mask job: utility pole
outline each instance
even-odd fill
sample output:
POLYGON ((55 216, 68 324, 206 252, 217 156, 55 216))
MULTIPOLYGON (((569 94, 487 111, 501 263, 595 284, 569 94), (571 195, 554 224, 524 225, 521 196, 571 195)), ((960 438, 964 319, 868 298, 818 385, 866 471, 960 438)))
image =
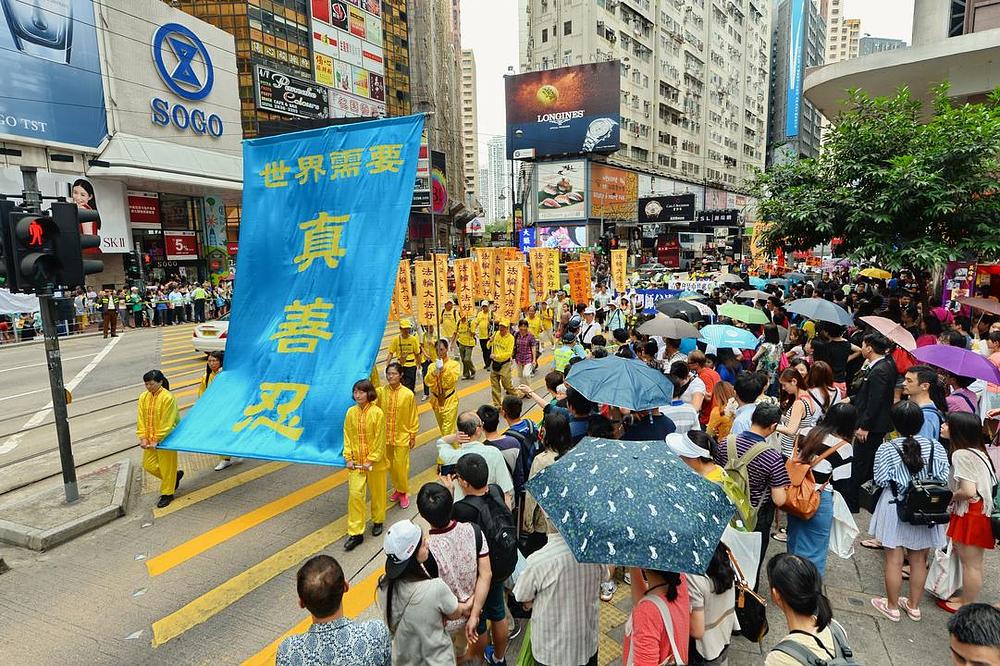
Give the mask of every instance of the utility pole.
MULTIPOLYGON (((66 390, 64 385, 59 342, 57 332, 55 306, 53 296, 54 285, 49 283, 42 294, 38 295, 52 404, 60 457, 66 502, 70 504, 79 500, 79 494, 68 419, 66 390)), ((36 167, 22 167, 23 192, 22 197, 24 205, 31 212, 40 213, 42 198, 38 185, 36 167)))

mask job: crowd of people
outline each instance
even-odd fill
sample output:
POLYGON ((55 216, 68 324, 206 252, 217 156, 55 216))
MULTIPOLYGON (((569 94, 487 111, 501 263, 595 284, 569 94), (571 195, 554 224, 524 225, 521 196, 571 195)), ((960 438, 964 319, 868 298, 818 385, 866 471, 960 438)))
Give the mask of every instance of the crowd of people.
MULTIPOLYGON (((286 639, 278 650, 278 663, 389 664, 524 663, 572 666, 596 664, 601 602, 614 600, 620 584, 628 586, 633 604, 625 634, 623 664, 726 664, 734 632, 759 642, 741 623, 737 599, 766 583, 768 598, 786 617, 789 633, 765 656, 768 666, 823 662, 856 663, 857 647, 834 615, 823 590, 829 551, 843 556, 839 533, 863 507, 872 514, 867 537, 859 545, 883 551, 885 594, 871 599, 872 608, 890 621, 919 621, 931 557, 949 543, 964 575, 961 588, 936 599, 937 606, 954 615, 948 626, 955 663, 1000 663, 1000 611, 980 601, 984 554, 995 546, 991 523, 997 479, 989 437, 996 432, 1000 386, 919 362, 860 317, 885 316, 910 332, 920 346, 947 344, 981 354, 1000 369, 1000 321, 985 315, 972 318, 920 300, 920 286, 906 273, 887 281, 826 274, 805 282, 771 284, 763 295, 740 298, 743 285, 723 284, 697 297, 714 312, 727 303, 747 304, 763 313, 767 323, 750 324, 717 316, 688 317, 696 326, 722 322, 750 332, 757 344, 747 348, 715 347, 695 338, 671 339, 640 332, 649 318, 630 293, 615 297, 598 284, 592 302, 575 303, 561 291, 525 310, 518 321, 500 321, 487 301, 474 316, 464 317, 446 302, 438 331, 402 320, 386 365, 352 386, 354 402, 344 421, 344 455, 349 475, 347 551, 363 543, 370 514, 372 537, 381 536, 386 568, 377 590, 381 619, 355 623, 342 615, 342 597, 349 587, 338 561, 325 555, 309 560, 298 573, 298 595, 315 622, 307 634, 286 639), (719 485, 736 507, 733 529, 760 537, 755 569, 743 570, 725 542, 720 542, 706 570, 698 574, 578 563, 567 543, 524 484, 589 436, 630 441, 660 441, 695 473, 719 485), (664 375, 674 395, 666 405, 640 412, 591 401, 573 387, 573 366, 586 358, 636 358, 664 375), (415 490, 420 523, 405 519, 385 527, 388 494, 404 508, 410 506, 409 465, 417 434, 417 369, 442 435, 437 444, 439 479, 415 490), (839 304, 853 317, 849 326, 789 313, 787 303, 811 297, 839 304), (474 411, 459 412, 457 383, 475 378, 480 368, 489 372, 493 400, 474 411), (543 393, 533 389, 530 380, 550 362, 543 393), (519 656, 507 651, 514 631, 525 631, 519 656), (540 423, 526 416, 535 406, 542 408, 540 423), (478 345, 483 366, 472 360, 478 345)), ((148 375, 146 401, 140 400, 140 440, 147 451, 147 469, 161 477, 163 498, 170 498, 182 474, 154 448, 163 435, 141 411, 172 413, 157 396, 167 389, 165 378, 148 375)))

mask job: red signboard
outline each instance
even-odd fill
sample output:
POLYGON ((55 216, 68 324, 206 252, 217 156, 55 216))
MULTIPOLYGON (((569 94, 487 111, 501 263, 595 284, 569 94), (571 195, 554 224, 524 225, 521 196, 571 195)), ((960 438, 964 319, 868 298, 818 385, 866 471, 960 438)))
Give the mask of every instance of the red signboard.
POLYGON ((190 231, 164 231, 164 242, 166 249, 166 257, 168 261, 173 261, 194 260, 198 258, 198 241, 196 232, 190 231))
POLYGON ((159 226, 160 222, 160 206, 158 196, 154 194, 137 192, 129 192, 128 197, 129 220, 134 225, 154 225, 159 226))
POLYGON ((227 248, 227 253, 232 256, 236 255, 238 252, 238 242, 227 242, 226 246, 227 248))

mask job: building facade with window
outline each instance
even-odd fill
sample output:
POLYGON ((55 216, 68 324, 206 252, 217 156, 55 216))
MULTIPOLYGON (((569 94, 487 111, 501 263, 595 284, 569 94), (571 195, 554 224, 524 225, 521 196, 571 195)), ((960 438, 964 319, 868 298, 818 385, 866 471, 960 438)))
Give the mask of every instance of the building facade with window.
POLYGON ((474 210, 480 206, 479 162, 478 124, 477 107, 477 83, 476 64, 474 54, 471 49, 464 49, 462 53, 462 138, 465 187, 465 202, 468 209, 474 210))

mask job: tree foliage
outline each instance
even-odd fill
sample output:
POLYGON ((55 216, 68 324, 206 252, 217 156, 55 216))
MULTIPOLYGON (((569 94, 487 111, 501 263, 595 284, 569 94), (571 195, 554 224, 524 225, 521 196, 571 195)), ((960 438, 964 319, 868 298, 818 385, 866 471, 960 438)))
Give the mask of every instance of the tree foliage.
POLYGON ((855 258, 874 260, 885 267, 931 269, 951 259, 996 259, 1000 254, 1000 93, 994 92, 985 103, 956 105, 949 100, 946 83, 933 90, 933 107, 926 117, 921 103, 904 87, 893 97, 871 97, 860 91, 850 91, 850 108, 838 117, 818 158, 794 161, 757 174, 750 186, 759 201, 759 217, 767 225, 762 241, 771 249, 804 250, 840 237, 844 243, 839 251, 855 258))

